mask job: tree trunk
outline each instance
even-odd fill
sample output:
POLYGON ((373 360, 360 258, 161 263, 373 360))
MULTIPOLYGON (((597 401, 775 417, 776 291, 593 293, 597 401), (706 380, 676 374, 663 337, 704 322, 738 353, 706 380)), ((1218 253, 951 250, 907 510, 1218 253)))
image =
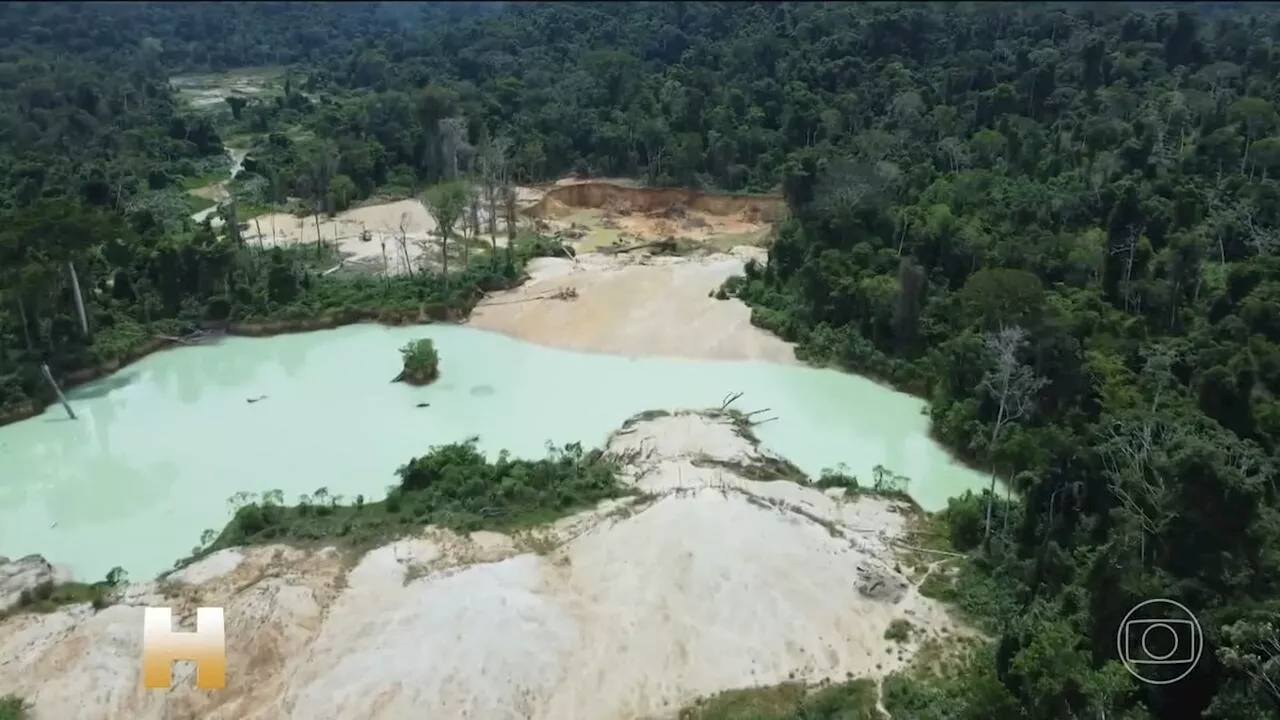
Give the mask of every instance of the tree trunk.
POLYGON ((514 244, 517 234, 517 220, 516 203, 514 190, 507 190, 508 195, 504 198, 508 243, 508 247, 514 244))
POLYGON ((34 343, 30 333, 29 324, 25 305, 20 295, 17 300, 22 330, 28 351, 34 354, 35 350, 34 343))
POLYGON ((75 414, 52 375, 47 363, 42 363, 41 368, 43 375, 54 391, 59 401, 63 406, 71 420, 77 419, 75 414))
POLYGON ((315 224, 317 235, 317 242, 316 246, 317 252, 317 257, 321 257, 323 244, 322 239, 319 220, 320 206, 317 204, 316 212, 314 216, 315 224))
POLYGON ((448 248, 449 234, 449 230, 441 226, 441 246, 442 268, 442 274, 445 288, 448 289, 448 257, 447 252, 448 248))
POLYGON ((68 261, 67 265, 72 282, 72 286, 79 320, 83 337, 89 338, 89 330, 86 312, 81 288, 73 261, 68 261))
MULTIPOLYGON (((989 451, 994 454, 997 440, 1005 418, 1006 402, 1008 397, 1009 377, 1007 373, 1004 379, 997 419, 992 434, 989 451)), ((988 502, 986 510, 984 542, 989 544, 995 494, 996 472, 996 466, 993 458, 992 464, 988 502)))
POLYGON ((486 203, 488 207, 488 216, 487 221, 488 229, 496 253, 497 215, 497 188, 491 185, 486 187, 486 203))

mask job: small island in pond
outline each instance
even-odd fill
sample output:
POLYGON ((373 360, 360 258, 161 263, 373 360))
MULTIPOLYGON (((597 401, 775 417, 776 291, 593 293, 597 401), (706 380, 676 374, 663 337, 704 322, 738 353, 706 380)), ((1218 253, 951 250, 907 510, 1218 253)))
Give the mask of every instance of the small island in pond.
POLYGON ((410 342, 401 348, 403 360, 403 370, 392 382, 404 382, 414 385, 425 385, 435 381, 439 376, 439 357, 432 341, 425 338, 410 342))

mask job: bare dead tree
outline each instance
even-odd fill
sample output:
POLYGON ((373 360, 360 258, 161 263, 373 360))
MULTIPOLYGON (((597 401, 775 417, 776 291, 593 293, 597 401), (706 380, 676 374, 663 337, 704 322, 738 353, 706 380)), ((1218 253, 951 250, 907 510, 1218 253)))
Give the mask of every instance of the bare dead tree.
POLYGON ((518 194, 515 186, 507 185, 502 192, 508 241, 509 245, 516 240, 518 223, 517 206, 518 194))
POLYGON ((466 120, 459 117, 441 119, 438 124, 441 149, 447 172, 446 180, 452 180, 458 178, 459 166, 459 159, 464 147, 469 147, 466 142, 467 132, 466 120))
POLYGON ((398 227, 399 233, 396 238, 402 259, 405 265, 406 271, 411 279, 413 276, 413 270, 408 249, 407 229, 409 225, 409 216, 407 212, 403 212, 399 219, 398 227))
POLYGON ((473 253, 474 244, 478 239, 481 230, 480 211, 484 201, 481 195, 482 191, 478 188, 468 188, 465 209, 465 215, 463 226, 464 267, 469 267, 473 253))
POLYGON ((1152 464, 1152 458, 1175 440, 1183 429, 1164 420, 1159 412, 1163 393, 1176 384, 1172 368, 1181 355, 1171 345, 1159 344, 1144 350, 1145 361, 1142 374, 1151 389, 1151 402, 1140 415, 1114 421, 1103 434, 1102 457, 1107 471, 1109 488, 1124 508, 1127 514, 1140 527, 1139 558, 1145 564, 1148 539, 1155 535, 1169 514, 1163 509, 1169 497, 1163 476, 1152 464))
POLYGON ((897 178, 897 167, 886 161, 874 162, 860 158, 847 158, 834 162, 820 180, 816 192, 815 202, 818 206, 833 212, 850 212, 861 206, 882 201, 897 178))
POLYGON ((19 312, 19 319, 22 329, 26 346, 28 351, 34 353, 35 351, 34 342, 30 330, 30 322, 28 318, 26 307, 19 288, 14 291, 19 312))
POLYGON ((1173 374, 1174 365, 1181 359, 1182 352, 1170 344, 1164 343, 1157 343, 1143 348, 1140 353, 1144 358, 1144 363, 1142 375, 1152 386, 1152 401, 1148 411, 1152 416, 1157 412, 1164 392, 1176 384, 1176 379, 1173 374))
POLYGON ((949 161, 951 172, 957 172, 962 168, 968 166, 969 162, 967 150, 963 142, 957 138, 952 136, 948 136, 941 139, 937 144, 938 149, 945 153, 949 161))
POLYGON ((1219 188, 1215 186, 1209 190, 1206 200, 1211 216, 1220 220, 1213 224, 1214 229, 1212 237, 1216 244, 1220 261, 1220 266, 1225 268, 1225 252, 1226 226, 1235 219, 1239 211, 1239 207, 1234 205, 1228 206, 1219 188))
POLYGON ((1087 177, 1089 186, 1093 193, 1097 204, 1101 207, 1103 202, 1101 192, 1103 188, 1107 186, 1112 176, 1119 168, 1119 163, 1113 154, 1106 152, 1096 154, 1089 166, 1087 177))
POLYGON ((1127 313, 1131 309, 1132 291, 1132 276, 1136 255, 1136 251, 1139 246, 1139 239, 1135 230, 1131 227, 1126 234, 1124 239, 1109 251, 1111 255, 1123 255, 1125 264, 1124 274, 1122 282, 1124 297, 1124 309, 1127 313))
MULTIPOLYGON (((986 345, 996 364, 983 379, 980 386, 998 403, 997 417, 993 426, 990 444, 993 453, 1006 427, 1029 416, 1033 410, 1036 394, 1048 381, 1035 374, 1031 367, 1023 363, 1019 356, 1027 344, 1027 333, 1021 326, 1002 327, 998 332, 988 335, 986 345)), ((996 467, 993 458, 986 514, 984 539, 989 542, 995 493, 996 467)))
POLYGON ((1217 660, 1227 671, 1249 676, 1267 697, 1261 700, 1270 703, 1273 710, 1280 711, 1280 630, 1275 617, 1245 616, 1219 625, 1220 638, 1216 651, 1217 660))
POLYGON ((68 260, 67 265, 71 281, 74 298, 76 305, 78 318, 83 337, 89 337, 89 329, 86 310, 85 308, 81 286, 75 267, 74 261, 68 260))
POLYGON ((481 181, 481 187, 487 211, 487 224, 493 250, 496 254, 496 243, 498 212, 498 205, 509 182, 509 154, 512 143, 509 137, 499 136, 491 141, 478 156, 481 181))
POLYGON ((389 287, 390 284, 386 238, 380 231, 379 236, 381 249, 383 272, 384 280, 389 287))
POLYGON ((1171 496, 1163 475, 1153 461, 1175 441, 1182 430, 1175 424, 1167 422, 1158 415, 1146 411, 1141 417, 1115 420, 1102 434, 1101 454, 1111 492, 1121 504, 1127 516, 1137 524, 1140 530, 1139 557, 1144 565, 1148 554, 1148 543, 1172 515, 1168 507, 1171 496))
POLYGON ((1246 671, 1248 675, 1258 683, 1260 687, 1280 703, 1280 634, 1274 634, 1254 645, 1255 653, 1250 653, 1251 666, 1246 671))
POLYGON ((1247 233, 1246 242, 1257 255, 1264 256, 1274 253, 1280 246, 1280 235, 1275 228, 1258 222, 1252 207, 1242 206, 1240 213, 1246 227, 1247 233))

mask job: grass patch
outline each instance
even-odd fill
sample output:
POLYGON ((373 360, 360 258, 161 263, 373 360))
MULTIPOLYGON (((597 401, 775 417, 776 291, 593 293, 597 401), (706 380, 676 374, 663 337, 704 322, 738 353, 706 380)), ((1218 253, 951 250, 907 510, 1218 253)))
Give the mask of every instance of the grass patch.
POLYGON ((243 223, 257 217, 280 211, 276 207, 268 204, 247 202, 237 202, 236 212, 238 220, 243 223))
POLYGON ((327 544, 361 551, 434 524, 460 532, 487 530, 508 531, 544 524, 607 499, 634 494, 619 481, 617 459, 597 450, 586 451, 577 443, 551 448, 548 458, 537 460, 513 459, 504 451, 492 462, 477 450, 476 439, 436 447, 398 469, 399 482, 382 501, 368 502, 360 495, 349 505, 323 488, 287 506, 279 490, 256 496, 240 494, 230 500, 238 508, 229 524, 215 537, 213 531, 206 531, 205 542, 177 566, 181 567, 212 552, 229 547, 274 543, 302 545, 327 544))
POLYGON ((215 184, 226 178, 227 173, 225 172, 210 172, 195 176, 182 178, 182 188, 187 191, 195 190, 204 187, 215 184))
POLYGON ((875 683, 867 678, 812 689, 798 681, 763 687, 731 690, 700 700, 692 706, 682 709, 678 716, 680 720, 882 720, 875 707, 876 695, 875 683))
POLYGON ((188 194, 187 199, 193 214, 216 206, 218 202, 200 196, 188 194))

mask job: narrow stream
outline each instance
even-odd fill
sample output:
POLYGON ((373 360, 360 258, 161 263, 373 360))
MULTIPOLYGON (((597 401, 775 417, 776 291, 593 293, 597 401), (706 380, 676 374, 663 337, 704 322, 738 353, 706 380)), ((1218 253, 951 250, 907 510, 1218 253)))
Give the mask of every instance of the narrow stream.
POLYGON ((764 443, 812 474, 841 463, 866 483, 877 463, 910 478, 909 492, 928 510, 944 507, 947 497, 984 486, 984 477, 955 463, 929 438, 924 403, 861 378, 823 370, 749 362, 632 359, 550 349, 471 328, 441 325, 398 328, 361 325, 265 339, 228 338, 210 346, 177 349, 156 354, 110 377, 68 393, 80 419, 72 422, 57 405, 38 417, 0 428, 0 555, 41 554, 92 581, 119 564, 137 578, 155 575, 189 552, 206 528, 220 529, 229 518, 228 498, 239 491, 283 490, 288 502, 322 487, 347 498, 381 499, 402 463, 436 445, 478 435, 482 449, 540 458, 549 442, 597 446, 626 418, 645 409, 717 406, 728 393, 745 392, 735 406, 745 410, 768 408, 779 418, 757 428, 764 443), (442 380, 420 389, 390 382, 400 368, 399 347, 414 337, 434 338, 441 355, 442 380))
MULTIPOLYGON (((248 154, 248 149, 224 147, 225 151, 231 156, 232 164, 228 174, 228 178, 216 184, 216 201, 220 203, 229 197, 228 185, 243 168, 244 161, 248 154)), ((217 204, 191 214, 191 219, 197 223, 203 223, 206 217, 213 215, 213 223, 215 227, 221 225, 221 218, 216 215, 218 205, 217 204)))

